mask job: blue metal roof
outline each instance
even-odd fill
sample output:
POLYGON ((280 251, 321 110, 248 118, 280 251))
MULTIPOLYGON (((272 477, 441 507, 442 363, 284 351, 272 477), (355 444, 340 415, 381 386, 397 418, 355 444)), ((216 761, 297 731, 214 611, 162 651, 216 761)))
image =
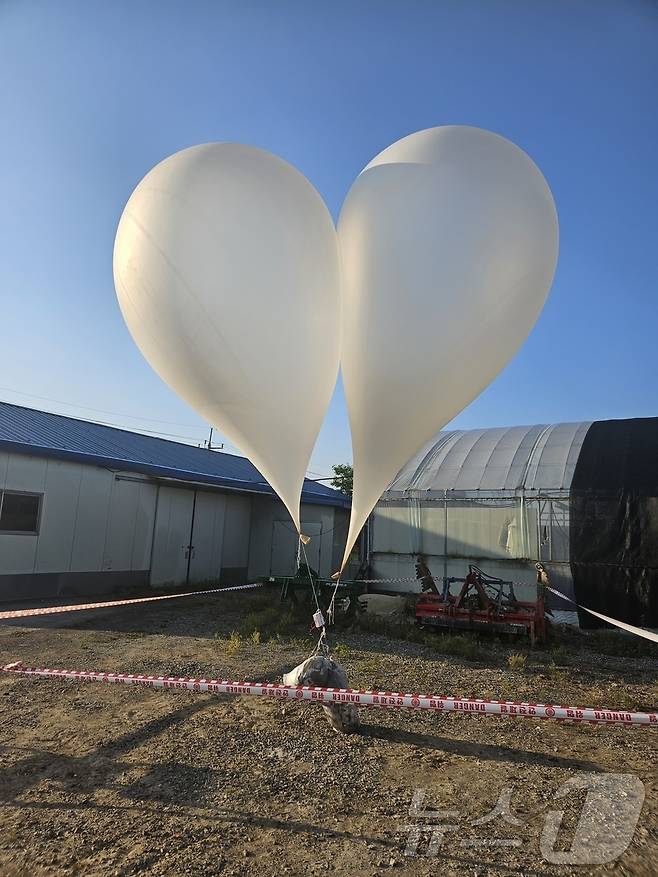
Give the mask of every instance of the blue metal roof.
MULTIPOLYGON (((74 418, 7 403, 0 401, 0 450, 51 457, 180 480, 205 483, 225 488, 270 494, 274 491, 248 459, 231 454, 213 451, 74 418)), ((322 484, 306 479, 302 494, 302 502, 349 507, 349 497, 322 484)))

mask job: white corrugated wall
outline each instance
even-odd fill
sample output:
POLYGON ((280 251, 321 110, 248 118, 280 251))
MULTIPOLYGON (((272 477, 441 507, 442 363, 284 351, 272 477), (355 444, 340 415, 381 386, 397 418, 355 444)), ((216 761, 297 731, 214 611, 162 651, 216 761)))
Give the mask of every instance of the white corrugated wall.
POLYGON ((145 570, 149 567, 157 487, 151 484, 116 480, 112 471, 76 463, 19 454, 0 453, 0 489, 42 494, 39 530, 37 534, 0 534, 0 574, 49 573, 117 570, 145 570))

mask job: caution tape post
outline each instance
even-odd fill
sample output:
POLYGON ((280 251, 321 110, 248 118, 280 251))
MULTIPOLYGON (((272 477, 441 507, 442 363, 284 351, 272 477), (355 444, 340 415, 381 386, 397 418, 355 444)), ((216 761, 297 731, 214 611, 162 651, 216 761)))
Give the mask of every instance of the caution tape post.
POLYGON ((633 712, 620 710, 574 707, 507 701, 376 691, 299 686, 288 686, 284 684, 138 674, 128 674, 27 667, 18 662, 1 667, 1 672, 30 676, 114 684, 136 685, 156 689, 184 690, 222 694, 260 696, 289 701, 306 701, 329 704, 349 703, 358 706, 381 708, 402 708, 443 713, 458 713, 471 716, 493 716, 563 721, 584 722, 599 725, 642 725, 658 728, 658 713, 633 712))

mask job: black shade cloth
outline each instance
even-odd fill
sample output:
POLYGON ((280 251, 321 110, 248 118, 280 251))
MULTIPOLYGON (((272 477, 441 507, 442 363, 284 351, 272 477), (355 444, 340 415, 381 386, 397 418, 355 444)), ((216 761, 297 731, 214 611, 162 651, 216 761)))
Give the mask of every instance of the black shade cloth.
MULTIPOLYGON (((571 487, 570 504, 570 556, 576 600, 583 605, 632 624, 649 627, 658 627, 658 417, 626 420, 594 422, 588 431, 577 462, 571 487)), ((580 611, 581 627, 601 626, 601 622, 580 611)))

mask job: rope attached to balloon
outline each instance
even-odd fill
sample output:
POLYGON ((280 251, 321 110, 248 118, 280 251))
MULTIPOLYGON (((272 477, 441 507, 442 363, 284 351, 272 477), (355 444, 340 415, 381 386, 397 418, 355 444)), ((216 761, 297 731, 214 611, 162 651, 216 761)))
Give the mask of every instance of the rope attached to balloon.
POLYGON ((329 655, 329 647, 327 637, 326 624, 320 603, 316 584, 311 573, 305 546, 310 541, 309 537, 305 537, 300 532, 299 539, 299 551, 303 555, 316 608, 313 618, 315 626, 319 631, 319 637, 313 655, 320 654, 329 655))
POLYGON ((342 572, 342 570, 336 574, 336 582, 331 598, 328 609, 328 618, 329 624, 333 624, 334 620, 335 610, 335 601, 340 583, 342 572))
POLYGON ((334 624, 335 616, 335 603, 338 590, 340 586, 340 579, 342 572, 335 573, 336 582, 327 610, 326 620, 321 606, 317 587, 312 575, 306 551, 306 545, 311 539, 299 533, 298 556, 303 555, 316 608, 313 618, 315 626, 319 631, 318 639, 313 655, 321 654, 329 657, 330 650, 327 629, 334 624))

